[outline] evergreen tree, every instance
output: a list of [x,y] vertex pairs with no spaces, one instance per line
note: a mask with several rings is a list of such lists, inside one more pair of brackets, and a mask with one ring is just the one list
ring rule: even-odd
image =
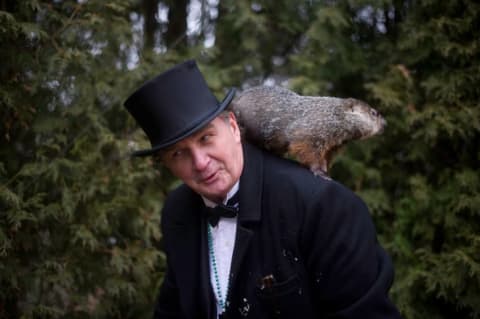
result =
[[138,36],[135,32],[135,13],[129,1],[104,2],[100,1],[32,1],[2,2],[0,14],[0,57],[2,61],[0,75],[0,114],[2,121],[0,128],[0,281],[0,318],[149,318],[164,266],[164,258],[158,247],[161,236],[158,226],[160,208],[171,178],[160,170],[153,170],[151,162],[131,160],[128,154],[146,140],[135,136],[141,133],[121,105],[126,93],[148,77],[145,67],[129,72],[136,57],[141,57],[142,46],[137,44]]
[[[350,0],[322,1],[257,0],[183,1],[24,0],[0,2],[0,176],[0,318],[150,318],[165,264],[161,249],[160,212],[164,197],[178,182],[149,159],[130,159],[130,151],[150,146],[144,135],[121,105],[133,88],[176,63],[194,57],[216,95],[222,97],[229,86],[243,87],[268,81],[287,84],[300,94],[352,97],[366,100],[386,117],[388,125],[383,135],[348,145],[332,165],[332,176],[358,193],[368,203],[382,243],[393,257],[397,274],[391,294],[406,319],[429,318],[480,318],[480,227],[477,222],[480,209],[480,180],[479,42],[480,6],[473,1]],[[193,32],[187,28],[193,2],[201,4],[199,27]],[[158,16],[167,9],[166,22]]]
[[291,57],[292,69],[297,75],[291,84],[299,91],[306,93],[356,97],[367,101],[385,115],[388,125],[383,136],[351,145],[337,158],[332,171],[335,178],[350,186],[366,200],[374,217],[382,241],[393,256],[396,268],[396,279],[393,291],[393,297],[406,318],[475,318],[480,316],[480,270],[479,239],[480,227],[477,222],[480,210],[479,191],[480,127],[479,50],[478,41],[480,17],[480,6],[472,1],[439,2],[425,1],[337,1],[332,4],[319,5],[307,35],[309,39],[301,52]]

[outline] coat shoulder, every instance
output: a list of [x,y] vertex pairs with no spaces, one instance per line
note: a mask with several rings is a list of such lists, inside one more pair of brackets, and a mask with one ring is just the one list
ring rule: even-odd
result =
[[294,194],[300,196],[305,200],[316,198],[321,198],[328,197],[332,199],[344,200],[358,202],[363,202],[354,192],[346,187],[342,184],[334,180],[314,175],[310,170],[294,161],[287,159],[278,157],[265,153],[265,180],[266,186],[283,193],[287,189]]
[[193,192],[189,187],[184,184],[182,184],[170,192],[165,201],[162,211],[162,226],[173,224],[175,225],[184,223],[199,215],[198,212],[202,200],[200,196]]

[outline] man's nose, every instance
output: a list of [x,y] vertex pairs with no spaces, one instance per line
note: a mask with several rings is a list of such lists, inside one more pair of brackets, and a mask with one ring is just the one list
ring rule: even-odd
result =
[[208,164],[209,160],[209,158],[208,154],[204,151],[200,149],[199,149],[192,151],[192,157],[193,165],[196,170],[200,171],[206,168]]

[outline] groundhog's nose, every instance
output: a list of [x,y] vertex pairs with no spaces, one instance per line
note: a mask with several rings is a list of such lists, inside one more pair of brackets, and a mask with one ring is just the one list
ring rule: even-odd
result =
[[387,127],[387,122],[383,117],[381,118],[380,119],[380,126],[378,132],[379,134],[383,133],[383,130],[384,132],[386,125]]

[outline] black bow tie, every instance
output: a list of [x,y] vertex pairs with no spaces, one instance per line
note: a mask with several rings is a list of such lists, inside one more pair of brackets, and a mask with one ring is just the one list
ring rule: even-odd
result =
[[220,217],[232,218],[237,216],[239,208],[238,191],[235,195],[228,200],[226,205],[224,204],[219,204],[214,207],[206,207],[207,217],[208,221],[211,226],[215,227],[218,223]]

